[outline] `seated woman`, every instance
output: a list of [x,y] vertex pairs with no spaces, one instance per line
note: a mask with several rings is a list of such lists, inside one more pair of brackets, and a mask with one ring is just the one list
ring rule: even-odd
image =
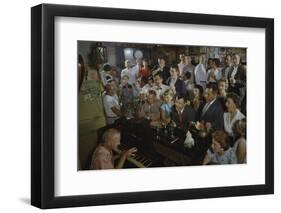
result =
[[236,155],[239,164],[240,163],[246,163],[246,120],[244,117],[244,119],[236,121],[233,126],[233,132],[235,136],[237,139],[234,144],[232,148]]
[[160,107],[160,116],[162,121],[167,124],[170,122],[171,118],[171,114],[173,105],[174,105],[173,100],[173,94],[171,90],[166,90],[162,96],[163,102],[161,106]]
[[184,130],[185,131],[187,130],[189,126],[192,121],[196,121],[196,113],[193,108],[186,104],[188,102],[187,98],[179,96],[176,96],[175,100],[175,104],[172,108],[171,115],[172,124],[179,128]]
[[227,110],[228,111],[224,113],[224,130],[231,136],[233,136],[232,128],[235,121],[242,119],[246,117],[239,111],[239,96],[234,93],[229,93],[226,97],[226,101],[225,105]]
[[212,140],[211,149],[208,149],[202,164],[204,165],[211,164],[235,164],[237,163],[237,159],[235,154],[233,150],[229,145],[228,136],[224,131],[218,130],[212,134]]

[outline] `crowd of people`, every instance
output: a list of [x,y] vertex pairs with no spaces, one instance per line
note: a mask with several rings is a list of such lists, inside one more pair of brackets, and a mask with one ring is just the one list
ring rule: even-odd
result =
[[179,64],[168,65],[165,58],[159,58],[156,65],[149,64],[147,59],[137,59],[134,66],[130,60],[126,60],[124,63],[125,68],[117,75],[110,64],[104,64],[103,68],[100,72],[100,79],[104,88],[103,101],[107,124],[112,124],[121,117],[134,118],[143,118],[149,120],[152,125],[156,125],[160,122],[161,124],[170,125],[180,128],[187,132],[192,122],[200,121],[210,125],[212,130],[212,142],[211,147],[207,152],[202,164],[221,164],[246,163],[246,65],[241,63],[239,54],[226,55],[222,67],[219,59],[209,59],[207,67],[203,62],[203,56],[198,56],[198,63],[194,64],[191,56],[179,54]]

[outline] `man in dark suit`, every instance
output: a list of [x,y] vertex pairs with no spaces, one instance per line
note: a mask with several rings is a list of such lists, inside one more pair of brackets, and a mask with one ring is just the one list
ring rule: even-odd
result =
[[186,86],[183,80],[179,79],[179,70],[177,65],[173,65],[171,68],[170,73],[171,76],[168,78],[167,83],[173,91],[176,96],[184,96],[188,93],[187,92]]
[[167,80],[170,76],[170,69],[166,64],[166,62],[164,58],[162,57],[158,59],[158,65],[155,66],[152,71],[152,75],[154,75],[158,73],[162,76],[163,81],[165,84]]
[[191,107],[190,106],[186,106],[186,103],[187,99],[183,97],[178,96],[175,100],[175,105],[172,107],[171,118],[172,121],[176,126],[177,127],[186,131],[192,121],[196,121],[196,114],[195,110]]
[[243,99],[245,95],[246,91],[246,70],[243,65],[240,64],[240,56],[237,54],[236,53],[233,57],[233,64],[232,68],[229,72],[228,74],[229,88],[229,92],[233,92],[240,96],[240,104]]
[[201,122],[203,120],[210,123],[213,130],[222,130],[224,127],[224,111],[220,102],[217,98],[218,89],[216,84],[212,83],[208,83],[205,90],[204,97],[206,102],[202,109],[200,118]]

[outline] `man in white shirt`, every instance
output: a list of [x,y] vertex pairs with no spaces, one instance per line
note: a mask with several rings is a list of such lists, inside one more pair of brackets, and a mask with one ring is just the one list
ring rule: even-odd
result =
[[118,119],[121,117],[122,117],[122,112],[121,112],[119,103],[118,96],[115,94],[113,86],[110,83],[106,85],[106,93],[103,98],[103,102],[106,116],[107,124],[112,124]]
[[141,89],[141,93],[148,94],[149,90],[151,90],[153,88],[154,84],[153,78],[151,75],[148,79],[148,83],[144,85]]
[[137,80],[138,72],[137,68],[131,68],[131,62],[129,60],[125,60],[125,66],[126,68],[121,71],[121,78],[125,75],[129,76],[129,84],[134,85],[136,85]]
[[203,64],[203,56],[199,56],[199,61],[198,66],[197,64],[194,70],[194,76],[195,84],[200,85],[204,88],[206,87],[206,83],[207,77],[205,66]]
[[162,83],[163,81],[162,75],[158,72],[159,73],[156,73],[153,77],[155,85],[152,89],[156,92],[157,96],[157,99],[161,99],[161,97],[164,93],[166,90],[170,89],[170,87],[166,85],[165,85]]
[[112,67],[108,64],[104,64],[102,71],[100,73],[102,83],[105,88],[105,84],[106,85],[108,81],[112,80],[113,78],[111,74],[112,70]]

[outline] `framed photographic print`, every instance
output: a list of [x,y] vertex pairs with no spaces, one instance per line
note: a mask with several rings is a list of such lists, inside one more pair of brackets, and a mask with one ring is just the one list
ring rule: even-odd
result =
[[175,200],[268,194],[274,193],[274,19],[171,12],[43,4],[31,8],[32,89],[31,192],[31,204],[40,208],[52,208]]

